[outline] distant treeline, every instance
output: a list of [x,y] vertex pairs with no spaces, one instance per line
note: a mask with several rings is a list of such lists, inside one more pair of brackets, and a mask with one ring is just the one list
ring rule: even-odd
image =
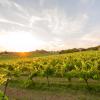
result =
[[[38,50],[27,52],[24,53],[29,53],[30,55],[33,54],[62,54],[69,53],[78,52],[85,51],[96,50],[100,50],[100,44],[99,46],[86,48],[76,48],[63,50],[57,51],[50,51],[42,50]],[[0,52],[0,54],[1,54],[8,55],[6,54],[15,55],[20,53],[22,52],[13,52],[3,51],[5,52]]]
[[64,50],[62,50],[59,52],[60,54],[69,53],[77,52],[84,51],[96,50],[100,50],[100,44],[99,46],[86,48],[87,49],[83,48],[76,48]]

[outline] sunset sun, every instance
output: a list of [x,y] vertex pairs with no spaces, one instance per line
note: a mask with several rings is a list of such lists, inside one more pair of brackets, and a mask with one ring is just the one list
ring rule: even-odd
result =
[[39,40],[40,39],[34,36],[33,35],[33,34],[25,32],[13,32],[15,33],[11,32],[13,33],[5,34],[1,35],[0,39],[0,43],[4,44],[3,45],[3,48],[7,48],[8,51],[12,51],[23,52],[32,51],[30,50],[38,49],[43,43],[43,41]]

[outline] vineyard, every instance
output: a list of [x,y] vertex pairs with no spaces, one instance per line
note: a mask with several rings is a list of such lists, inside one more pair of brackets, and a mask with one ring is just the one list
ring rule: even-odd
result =
[[[34,57],[28,58],[30,57],[24,57],[14,58],[14,56],[11,60],[11,57],[5,60],[4,58],[3,61],[1,56],[0,61],[0,84],[2,89],[1,90],[3,94],[2,95],[0,100],[7,100],[6,94],[8,87],[24,89],[48,91],[56,91],[53,89],[56,89],[58,91],[64,91],[69,89],[74,90],[78,90],[76,89],[83,91],[85,87],[85,91],[87,92],[91,92],[96,93],[96,96],[99,97],[98,95],[100,95],[100,51],[87,51],[83,52],[80,52],[65,54],[52,55],[40,57]],[[93,100],[91,99],[78,99],[81,100]],[[25,99],[17,99],[20,100],[27,100]],[[36,100],[34,99],[26,99],[29,100]],[[77,99],[70,99],[73,100],[79,100]],[[98,98],[94,100],[100,100]],[[64,100],[66,100],[67,99],[62,99]],[[8,97],[10,96],[8,95],[7,95]],[[60,100],[62,100],[61,99],[57,99]]]

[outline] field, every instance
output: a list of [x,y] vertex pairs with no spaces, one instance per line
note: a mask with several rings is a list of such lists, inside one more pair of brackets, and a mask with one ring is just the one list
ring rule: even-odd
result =
[[[64,54],[50,55],[41,55],[35,56],[37,55],[25,56],[19,56],[5,55],[1,55],[0,58],[0,90],[7,96],[9,100],[100,100],[100,51],[83,51],[85,52],[80,52]],[[3,97],[0,97],[0,100],[4,100]]]

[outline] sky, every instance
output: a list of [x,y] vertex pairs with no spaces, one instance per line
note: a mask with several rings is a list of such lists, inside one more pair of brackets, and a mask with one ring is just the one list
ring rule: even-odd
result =
[[0,0],[0,51],[31,51],[39,49],[52,50],[59,50],[73,48],[86,48],[88,47],[100,45],[100,0]]

